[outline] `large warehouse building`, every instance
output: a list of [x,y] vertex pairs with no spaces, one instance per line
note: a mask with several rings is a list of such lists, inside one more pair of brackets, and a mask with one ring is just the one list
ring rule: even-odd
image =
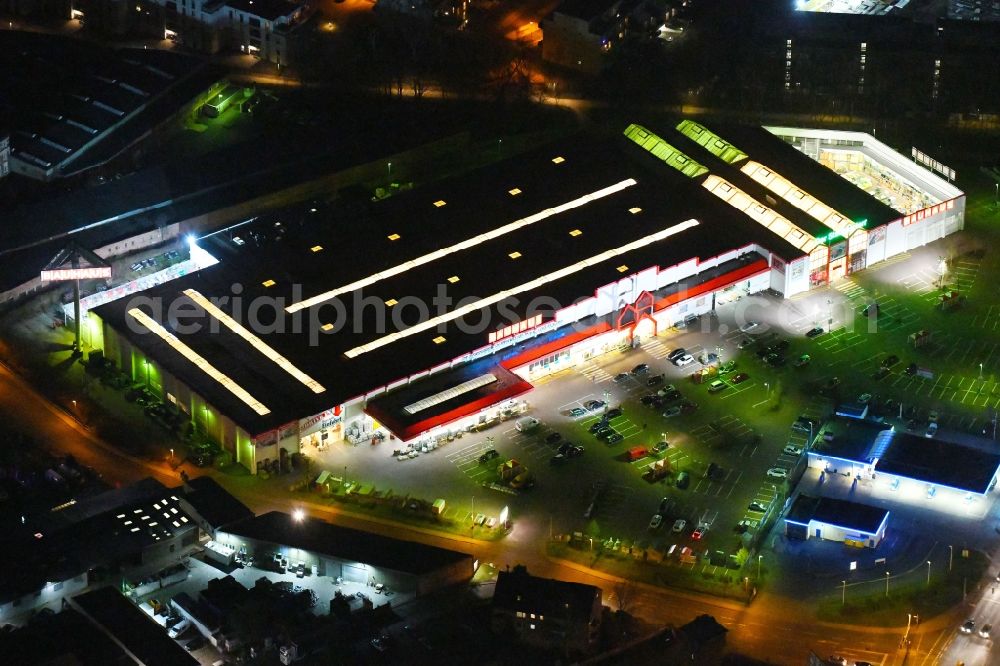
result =
[[480,427],[516,412],[512,399],[530,390],[534,380],[622,346],[639,344],[688,316],[768,288],[792,297],[962,228],[965,196],[951,185],[865,134],[740,126],[709,128],[685,119],[675,127],[630,126],[619,136],[580,135],[446,181],[433,183],[367,207],[300,208],[262,216],[198,241],[217,263],[136,295],[101,305],[91,312],[85,337],[121,367],[188,414],[254,472],[265,462],[283,459],[309,443],[365,439],[383,428],[406,442],[452,429]]

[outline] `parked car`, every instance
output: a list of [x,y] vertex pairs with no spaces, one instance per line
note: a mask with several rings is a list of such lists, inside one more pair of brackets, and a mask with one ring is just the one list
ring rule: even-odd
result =
[[806,332],[806,338],[814,338],[824,333],[824,329],[821,327],[815,327]]
[[191,625],[191,621],[185,619],[171,627],[168,631],[168,636],[171,638],[176,638],[180,635],[184,633]]
[[899,362],[899,357],[893,354],[887,357],[882,361],[881,366],[884,368],[890,368]]
[[574,418],[578,418],[585,415],[587,413],[585,409],[580,407],[575,407],[570,410],[569,415]]
[[918,365],[914,362],[911,362],[904,371],[906,375],[911,376],[915,375],[918,369]]
[[679,358],[687,354],[686,349],[682,348],[676,348],[667,355],[667,361],[675,362]]
[[686,354],[674,360],[674,364],[678,367],[684,367],[694,362],[694,358],[688,354]]
[[621,407],[610,408],[606,413],[606,417],[609,419],[619,418],[623,413]]
[[970,634],[974,631],[976,622],[972,619],[969,619],[960,626],[960,632],[966,634]]
[[793,362],[794,367],[803,367],[807,365],[811,362],[811,358],[809,354],[803,354],[797,358],[794,363]]
[[686,471],[681,471],[676,478],[676,487],[683,490],[689,487],[690,481],[690,474]]
[[736,375],[730,380],[732,384],[739,384],[745,382],[750,377],[748,373],[742,372]]
[[600,419],[589,426],[589,432],[592,434],[596,434],[603,429],[608,429],[607,419]]
[[650,394],[644,395],[640,397],[640,403],[648,406],[653,404],[655,400],[661,399],[659,395],[655,394]]
[[728,385],[724,382],[720,380],[715,380],[709,384],[708,391],[711,393],[715,393],[724,390]]
[[677,390],[675,385],[670,384],[660,388],[657,392],[657,395],[661,396],[665,396],[669,393]]
[[789,444],[782,449],[785,454],[796,456],[801,455],[802,451],[802,448]]
[[980,637],[985,638],[989,638],[991,633],[992,625],[988,623],[983,625],[978,632]]
[[748,337],[744,337],[746,338],[741,339],[737,345],[737,349],[741,350],[745,349],[750,346],[754,343],[753,339]]
[[568,461],[568,457],[561,453],[558,453],[550,458],[550,464],[555,465],[559,465]]
[[677,416],[681,413],[681,407],[676,405],[667,408],[661,415],[665,418],[669,418]]
[[773,467],[768,469],[766,473],[768,477],[775,478],[781,478],[783,479],[788,477],[788,470],[784,468],[777,467]]
[[866,392],[859,395],[856,401],[861,404],[867,404],[871,401],[873,397],[871,393]]
[[660,441],[654,445],[652,449],[654,453],[659,453],[665,451],[669,446],[668,442],[664,441]]
[[552,432],[546,436],[545,441],[549,445],[556,444],[562,440],[562,435],[557,432]]
[[749,321],[742,325],[739,330],[744,333],[748,333],[755,330],[759,327],[759,323],[755,321]]
[[673,389],[661,395],[658,393],[664,401],[671,401],[681,399],[682,395],[679,390]]
[[684,400],[679,404],[680,408],[682,414],[688,414],[692,413],[698,409],[698,405],[694,402],[689,400]]
[[664,380],[664,374],[660,374],[648,378],[645,384],[649,387],[654,387],[660,385]]
[[649,371],[649,366],[645,363],[641,363],[632,368],[631,373],[633,376],[637,376],[645,374]]
[[938,424],[935,422],[931,422],[925,432],[925,438],[932,438],[936,435],[938,428]]
[[496,458],[500,455],[498,451],[494,449],[490,449],[479,456],[479,463],[484,464]]
[[653,515],[649,523],[649,529],[652,530],[658,529],[662,524],[663,518],[659,513]]
[[877,381],[882,379],[890,374],[890,369],[886,367],[880,367],[872,374],[872,379]]
[[630,377],[629,373],[622,372],[617,374],[614,378],[614,382],[618,383],[622,383],[628,380]]
[[601,400],[590,400],[584,404],[585,409],[591,411],[595,411],[604,407],[606,403]]
[[612,433],[607,439],[607,443],[610,445],[615,444],[623,440],[625,438],[621,434],[616,432],[612,432]]
[[766,507],[759,502],[753,500],[748,506],[748,510],[753,512],[762,513],[766,513]]
[[672,533],[681,533],[685,529],[687,522],[683,519],[679,519],[674,522],[672,529]]
[[667,497],[663,497],[659,505],[659,511],[658,511],[661,515],[665,515],[673,503],[673,499]]

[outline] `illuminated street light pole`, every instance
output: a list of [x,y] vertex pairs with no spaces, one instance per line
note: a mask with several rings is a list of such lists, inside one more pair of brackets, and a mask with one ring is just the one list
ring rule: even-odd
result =
[[953,558],[953,546],[949,544],[949,572],[953,571],[952,570]]
[[983,371],[984,365],[981,361],[979,364],[979,378],[981,382],[983,378]]
[[928,560],[926,563],[927,565],[927,578],[926,583],[929,587],[930,577],[931,561]]
[[762,555],[758,555],[758,564],[757,571],[758,577],[757,575],[758,580],[758,582],[761,576],[761,567]]
[[391,180],[391,169],[392,165],[391,161],[387,163],[387,174],[389,179]]
[[889,589],[889,585],[890,573],[891,572],[887,571],[885,572],[886,578],[886,590],[885,594],[886,598],[888,597]]
[[846,580],[842,580],[842,606],[845,605],[846,597]]

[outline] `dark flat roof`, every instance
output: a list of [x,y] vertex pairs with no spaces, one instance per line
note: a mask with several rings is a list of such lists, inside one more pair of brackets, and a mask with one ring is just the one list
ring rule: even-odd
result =
[[810,454],[833,457],[862,463],[871,462],[872,447],[879,433],[890,429],[891,425],[872,421],[838,417],[834,417],[825,423],[815,435]]
[[[144,293],[167,304],[189,300],[180,292],[191,287],[209,298],[230,295],[232,284],[241,284],[244,304],[257,297],[284,299],[283,306],[356,280],[633,178],[636,184],[340,296],[343,312],[332,305],[316,306],[298,316],[304,330],[294,333],[295,318],[283,314],[284,333],[259,335],[268,344],[328,389],[316,395],[224,327],[215,334],[205,330],[179,335],[184,342],[267,406],[271,414],[260,416],[158,338],[129,330],[125,322],[130,301],[122,299],[94,311],[169,371],[254,435],[324,410],[420,371],[429,369],[487,345],[488,330],[476,335],[454,321],[349,359],[344,352],[412,324],[416,312],[412,307],[394,322],[390,317],[380,327],[378,307],[354,308],[356,298],[434,303],[442,285],[454,305],[465,298],[481,299],[599,255],[694,218],[699,224],[666,238],[625,249],[615,258],[596,261],[470,314],[467,321],[509,322],[510,312],[521,320],[542,297],[564,306],[626,276],[653,266],[668,267],[696,258],[704,260],[755,245],[766,247],[789,262],[803,253],[620,135],[610,137],[582,134],[459,177],[426,185],[375,204],[311,211],[309,205],[262,215],[254,222],[201,242],[221,263]],[[342,328],[309,340],[309,317],[320,323],[340,323]],[[262,312],[267,324],[275,322],[274,310]],[[232,315],[231,302],[221,307]]]
[[[150,119],[140,108],[184,79],[204,68],[199,60],[174,52],[158,52],[142,49],[112,49],[91,42],[53,34],[6,30],[0,33],[0,108],[11,109],[11,153],[27,152],[58,166],[100,146],[106,158],[114,155],[131,142],[109,141],[119,130],[113,130],[106,136],[99,136],[97,145],[83,150],[84,142],[94,138],[70,124],[67,119],[81,122],[103,132],[122,117],[99,107],[98,102],[127,114],[139,111],[132,141],[164,118]],[[71,149],[65,152],[32,137],[36,134]],[[174,101],[173,113],[190,97]],[[117,151],[110,150],[111,143],[117,144]]]
[[8,634],[0,635],[0,659],[6,665],[38,665],[123,666],[135,663],[113,640],[75,609],[67,608],[51,616],[37,616],[29,623]]
[[956,444],[936,437],[928,438],[904,432],[895,432],[887,449],[878,460],[875,467],[876,473],[885,473],[974,493],[985,494],[989,489],[1000,467],[1000,454]]
[[251,510],[222,487],[210,476],[199,476],[188,480],[185,484],[183,499],[190,503],[205,520],[214,528],[219,528],[254,516]]
[[76,596],[72,599],[93,621],[108,631],[131,653],[147,666],[193,666],[199,663],[191,654],[187,653],[179,643],[168,637],[164,629],[147,616],[134,604],[128,600],[114,587],[106,587]]
[[811,520],[870,534],[876,533],[888,514],[888,510],[850,501],[824,497],[816,497],[800,494],[794,501],[785,519],[807,525]]
[[313,518],[307,518],[297,523],[289,514],[275,511],[227,527],[224,531],[230,534],[273,544],[306,550],[368,565],[416,575],[423,575],[465,560],[469,560],[471,576],[471,555],[464,553],[335,525]]

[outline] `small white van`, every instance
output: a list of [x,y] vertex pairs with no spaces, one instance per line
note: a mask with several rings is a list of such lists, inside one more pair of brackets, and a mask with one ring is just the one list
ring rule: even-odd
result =
[[540,421],[533,417],[527,416],[529,417],[522,417],[515,422],[515,428],[520,432],[527,433],[539,427]]

